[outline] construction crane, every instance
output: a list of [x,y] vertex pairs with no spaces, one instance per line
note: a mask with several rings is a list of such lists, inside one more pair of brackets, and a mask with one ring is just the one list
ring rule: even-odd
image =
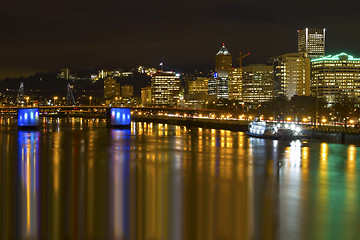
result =
[[240,51],[238,60],[239,62],[239,67],[241,70],[242,66],[242,59],[248,56],[249,54],[250,56],[250,53],[242,54],[242,52]]

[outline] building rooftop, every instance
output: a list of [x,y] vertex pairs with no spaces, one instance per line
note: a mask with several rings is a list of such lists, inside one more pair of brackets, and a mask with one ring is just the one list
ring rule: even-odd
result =
[[316,58],[311,60],[311,62],[322,61],[337,61],[341,60],[356,61],[360,61],[360,58],[355,58],[351,55],[349,55],[345,53],[339,53],[341,54],[333,55],[335,56],[330,55],[320,58]]
[[231,55],[228,50],[225,46],[224,42],[221,48],[217,54],[218,55]]

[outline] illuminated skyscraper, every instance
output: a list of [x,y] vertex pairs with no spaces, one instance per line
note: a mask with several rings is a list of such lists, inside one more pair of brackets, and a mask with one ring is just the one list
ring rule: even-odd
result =
[[220,70],[228,70],[232,68],[232,57],[227,48],[226,49],[224,42],[222,46],[222,47],[216,55],[215,60],[215,71]]
[[223,70],[217,70],[217,71],[214,77],[215,77],[216,83],[216,95],[217,99],[229,99],[229,70],[225,70],[225,69]]
[[242,72],[241,68],[234,68],[229,71],[229,100],[242,100]]
[[323,29],[311,28],[306,28],[302,30],[298,30],[298,52],[301,53],[307,53],[307,57],[314,58],[319,58],[325,56],[325,28]]
[[153,75],[151,81],[151,85],[152,103],[157,106],[176,106],[178,103],[180,92],[180,74],[172,72],[158,72]]
[[[230,73],[229,72],[232,68],[232,57],[227,48],[226,48],[224,42],[222,46],[222,47],[216,55],[215,60],[215,67],[214,82],[210,81],[209,86],[209,94],[213,94],[214,92],[217,97],[217,99],[229,99],[229,77]],[[215,84],[216,88],[217,89],[213,89]]]
[[213,73],[211,78],[209,79],[208,84],[208,94],[211,95],[216,95],[216,91],[217,89],[215,76],[217,75],[216,71],[215,73]]
[[274,60],[274,90],[275,96],[284,95],[289,99],[296,95],[303,95],[310,96],[310,58],[305,57],[306,53],[289,53],[276,57]]
[[342,53],[337,55],[331,56],[331,55],[321,58],[311,60],[311,94],[325,99],[328,104],[332,104],[336,102],[336,98],[343,95],[346,95],[350,97],[360,97],[360,58],[355,58],[352,56],[345,53]]
[[274,81],[273,66],[259,64],[257,65],[250,65],[242,68],[243,73],[242,80],[242,96],[244,103],[251,104],[256,104],[269,101],[273,99],[274,93]]

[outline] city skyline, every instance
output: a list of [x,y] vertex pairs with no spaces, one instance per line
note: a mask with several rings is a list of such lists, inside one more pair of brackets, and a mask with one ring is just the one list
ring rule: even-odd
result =
[[[20,6],[15,3],[6,3],[1,7],[0,14],[2,18],[1,25],[4,30],[0,43],[3,48],[0,63],[0,79],[21,75],[26,76],[35,72],[52,71],[66,67],[76,69],[129,67],[139,65],[153,66],[161,62],[174,68],[205,67],[213,67],[213,54],[217,52],[219,44],[225,42],[234,57],[241,51],[253,53],[246,61],[250,63],[257,63],[272,57],[291,52],[297,52],[297,30],[307,27],[323,27],[327,29],[327,39],[326,46],[327,54],[335,54],[339,52],[347,52],[353,55],[360,55],[360,49],[356,41],[358,33],[348,29],[355,29],[356,21],[352,20],[352,9],[341,12],[341,7],[331,6],[313,17],[301,15],[302,7],[297,8],[290,14],[285,10],[291,6],[280,2],[270,4],[265,2],[261,4],[256,3],[216,2],[215,1],[194,3],[189,1],[169,4],[153,3],[142,3],[135,6],[133,3],[118,3],[106,0],[101,7],[90,0],[85,3],[74,3],[70,5],[63,3],[56,6],[41,1],[36,3],[24,3]],[[321,6],[317,3],[312,4],[315,8]],[[219,7],[227,11],[218,11]],[[208,16],[216,16],[216,20]],[[345,13],[347,18],[342,20]]]

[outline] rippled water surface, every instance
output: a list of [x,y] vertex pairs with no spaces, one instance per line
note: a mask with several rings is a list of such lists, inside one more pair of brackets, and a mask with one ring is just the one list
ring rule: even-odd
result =
[[38,131],[18,131],[14,125],[0,125],[0,131],[0,239],[205,239],[358,239],[360,235],[358,224],[360,220],[360,185],[359,150],[358,146],[310,141],[278,141],[250,138],[243,133],[223,130],[192,128],[162,124],[133,123],[130,130],[109,130],[103,120],[86,120],[75,118],[67,120],[47,119]]

